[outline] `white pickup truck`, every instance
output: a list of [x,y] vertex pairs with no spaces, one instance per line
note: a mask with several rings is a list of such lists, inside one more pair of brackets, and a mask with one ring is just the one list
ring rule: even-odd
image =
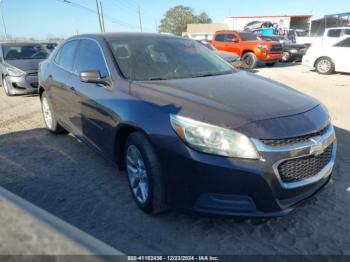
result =
[[350,36],[350,27],[338,27],[334,28],[327,28],[324,33],[323,36],[316,37],[308,36],[297,36],[295,37],[297,45],[298,44],[316,44],[323,43],[321,44],[331,45],[337,42],[342,39]]

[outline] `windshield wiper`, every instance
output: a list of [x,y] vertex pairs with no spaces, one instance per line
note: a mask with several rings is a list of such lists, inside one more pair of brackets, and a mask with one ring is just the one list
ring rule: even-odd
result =
[[148,80],[152,81],[153,80],[168,80],[168,78],[162,77],[152,77],[148,78]]
[[193,76],[193,78],[202,77],[204,77],[215,76],[228,74],[233,72],[226,71],[228,72],[214,73],[209,73],[198,75]]

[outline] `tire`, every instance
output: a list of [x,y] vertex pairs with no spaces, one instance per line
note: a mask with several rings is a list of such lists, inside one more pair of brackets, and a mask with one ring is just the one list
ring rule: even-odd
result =
[[61,133],[67,133],[67,131],[58,123],[54,113],[52,105],[50,100],[46,94],[46,92],[43,92],[41,96],[41,105],[44,122],[46,127],[50,132],[58,134]]
[[328,57],[321,57],[316,61],[315,66],[316,71],[320,74],[328,75],[334,73],[335,67],[335,66],[332,60]]
[[251,52],[246,52],[248,53],[243,54],[241,61],[242,61],[242,66],[243,68],[252,69],[256,67],[258,60],[255,54]]
[[4,76],[2,79],[2,84],[4,91],[7,96],[14,96],[10,93],[9,86],[9,85]]
[[283,51],[283,55],[281,59],[282,62],[289,62],[291,58],[291,56],[289,52],[285,51],[284,53]]
[[272,67],[277,63],[273,62],[271,63],[265,63],[265,65],[269,67]]
[[125,163],[126,171],[128,178],[130,191],[138,207],[143,211],[150,214],[155,214],[163,212],[167,209],[165,202],[165,189],[159,161],[152,146],[144,135],[140,132],[134,132],[128,136],[124,152]]

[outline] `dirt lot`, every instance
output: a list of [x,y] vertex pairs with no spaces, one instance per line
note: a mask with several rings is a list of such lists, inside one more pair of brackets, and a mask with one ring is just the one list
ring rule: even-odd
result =
[[259,68],[255,73],[277,80],[318,98],[329,108],[338,137],[338,155],[332,183],[316,197],[301,206],[293,213],[283,218],[260,221],[251,220],[239,221],[231,219],[215,219],[195,217],[174,211],[155,217],[147,216],[136,208],[128,191],[125,174],[118,174],[114,167],[70,135],[51,135],[43,127],[38,96],[14,97],[5,97],[4,93],[0,91],[0,185],[4,187],[123,252],[130,254],[345,254],[350,254],[350,174],[350,75],[321,76],[300,65],[291,64],[270,68]]

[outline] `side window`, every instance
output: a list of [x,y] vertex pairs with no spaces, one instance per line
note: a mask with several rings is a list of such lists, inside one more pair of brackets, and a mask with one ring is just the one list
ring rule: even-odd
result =
[[350,36],[350,29],[345,29],[344,31],[344,35]]
[[226,34],[225,37],[225,42],[233,42],[237,40],[237,37],[235,35],[231,34]]
[[341,47],[350,47],[350,37],[348,38],[347,38],[341,41],[334,46]]
[[327,36],[330,37],[340,37],[341,33],[342,30],[340,29],[331,29],[330,31],[329,29]]
[[108,72],[106,64],[102,53],[100,48],[99,48],[98,44],[91,40],[82,40],[79,46],[77,54],[77,59],[76,64],[74,70],[74,72],[78,73],[78,74],[83,71],[90,71],[99,70],[102,78],[106,77],[108,76]]
[[54,60],[57,64],[70,71],[72,71],[73,70],[75,54],[76,49],[79,41],[77,40],[73,40],[63,45],[59,51],[58,52]]
[[225,35],[221,34],[217,35],[216,34],[215,41],[220,42],[224,42]]

